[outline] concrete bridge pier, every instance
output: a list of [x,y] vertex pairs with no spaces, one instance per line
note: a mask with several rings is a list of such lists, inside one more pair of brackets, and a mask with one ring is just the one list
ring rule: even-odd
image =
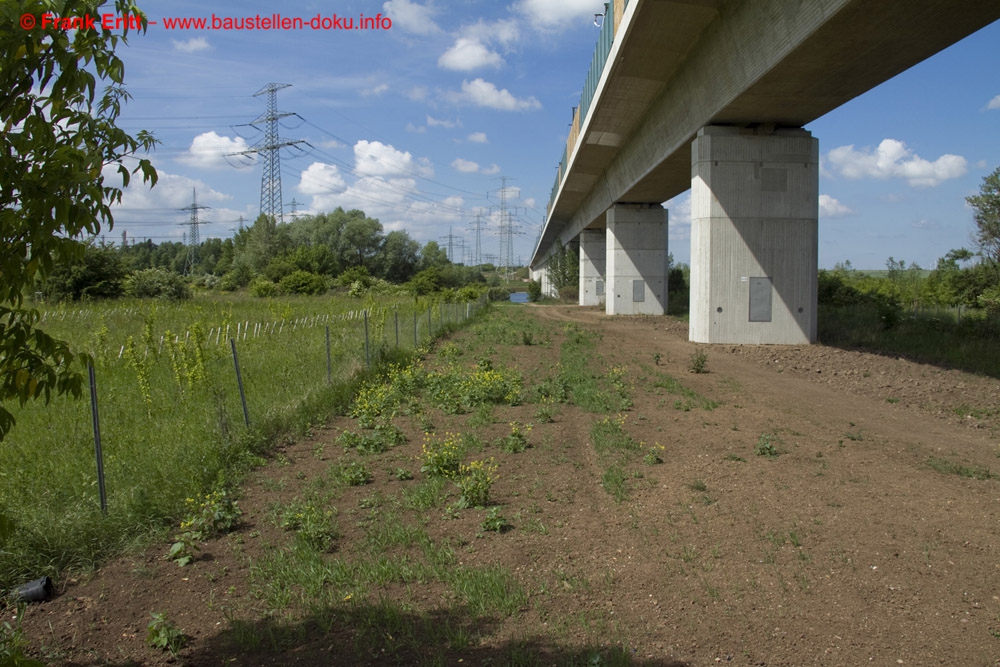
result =
[[639,314],[662,315],[666,312],[667,299],[668,213],[660,204],[625,204],[617,203],[606,212],[606,281],[605,312],[609,315],[634,315]]
[[604,229],[584,229],[579,236],[579,306],[597,306],[605,303],[606,267],[606,259],[607,253],[606,234]]
[[689,340],[704,343],[768,344],[804,344],[816,341],[818,246],[818,142],[806,129],[771,130],[708,126],[700,129],[692,146],[691,290]]

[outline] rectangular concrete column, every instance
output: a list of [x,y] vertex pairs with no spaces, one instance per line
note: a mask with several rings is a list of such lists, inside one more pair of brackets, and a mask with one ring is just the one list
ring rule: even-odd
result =
[[607,315],[665,314],[667,301],[668,211],[658,204],[616,204],[606,212],[606,288],[605,311]]
[[607,248],[605,239],[606,233],[604,229],[585,229],[580,233],[579,264],[579,306],[596,306],[605,302],[605,279]]
[[692,179],[691,278],[689,340],[702,343],[791,344],[811,343],[816,341],[818,250],[818,142],[807,130],[778,130],[771,133],[737,128],[702,127],[692,145]]

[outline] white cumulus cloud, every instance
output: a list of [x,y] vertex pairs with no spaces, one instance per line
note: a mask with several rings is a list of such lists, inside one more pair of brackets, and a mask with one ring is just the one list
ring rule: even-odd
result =
[[384,83],[373,86],[374,87],[363,89],[359,92],[363,96],[378,96],[388,91],[389,89],[389,85]]
[[506,111],[523,111],[541,108],[541,103],[534,97],[522,99],[517,98],[506,89],[499,89],[492,83],[488,82],[481,78],[477,78],[472,81],[463,81],[461,93],[453,93],[451,97],[452,101],[460,103],[469,103],[482,107],[486,107]]
[[997,95],[988,102],[987,108],[991,110],[1000,110],[1000,95]]
[[442,127],[450,129],[456,127],[457,123],[453,121],[445,119],[437,119],[432,117],[429,114],[426,118],[426,122],[428,127]]
[[300,180],[297,188],[300,193],[307,195],[322,195],[340,193],[346,190],[347,185],[336,166],[317,162],[310,165],[306,170],[301,173]]
[[367,215],[380,221],[385,232],[404,230],[413,238],[422,242],[437,239],[443,226],[449,224],[461,225],[467,215],[463,199],[457,196],[448,197],[440,201],[426,201],[417,186],[416,180],[411,178],[386,178],[375,176],[367,176],[359,179],[341,192],[330,192],[311,195],[310,211],[330,211],[339,206],[346,210],[355,209],[363,210]]
[[875,178],[879,179],[902,178],[912,187],[933,187],[944,181],[964,175],[967,169],[967,160],[962,156],[946,154],[931,162],[913,153],[904,142],[893,139],[884,139],[876,149],[865,148],[859,151],[852,145],[835,148],[828,153],[827,159],[835,172],[848,179]]
[[464,36],[486,44],[497,44],[508,48],[519,40],[521,33],[520,23],[515,19],[503,19],[491,22],[480,20],[475,23],[463,26],[460,33]]
[[595,14],[603,14],[605,5],[604,0],[521,0],[515,4],[516,10],[525,16],[532,25],[540,29],[555,29],[592,22]]
[[819,213],[821,217],[831,218],[842,217],[854,214],[854,211],[836,199],[826,194],[821,194],[819,197]]
[[500,54],[491,50],[482,43],[474,39],[466,37],[459,37],[453,45],[439,57],[438,65],[443,68],[456,71],[469,71],[485,67],[499,68],[503,65],[504,61]]
[[196,37],[183,41],[171,40],[175,51],[186,53],[195,53],[212,49],[205,37]]
[[475,162],[470,161],[458,158],[451,163],[451,165],[454,169],[462,173],[475,173],[479,171],[479,165]]
[[249,146],[244,138],[238,136],[234,139],[216,134],[213,130],[199,135],[194,138],[187,152],[176,159],[180,162],[191,167],[207,169],[218,169],[231,167],[225,156],[230,154],[248,150]]
[[490,176],[495,175],[500,173],[501,169],[498,164],[494,164],[487,168],[482,169],[481,172],[484,175]]
[[424,158],[416,159],[408,152],[400,151],[392,146],[376,141],[359,140],[354,146],[355,160],[355,172],[360,176],[390,177],[397,176],[409,176],[432,177],[434,172],[433,168],[428,160]]
[[421,102],[427,99],[429,92],[427,86],[415,86],[405,93],[410,100],[417,102]]
[[488,138],[485,132],[475,132],[468,135],[467,140],[473,143],[488,143]]
[[[208,206],[210,210],[202,212],[200,234],[202,238],[229,236],[229,229],[241,215],[251,220],[256,214],[256,205],[245,210],[231,209],[225,206],[233,197],[210,187],[203,181],[186,176],[169,173],[158,167],[158,182],[154,188],[143,185],[138,177],[133,178],[129,187],[124,189],[120,207],[128,212],[119,216],[114,228],[113,235],[118,237],[124,231],[132,242],[144,238],[153,238],[158,241],[171,238],[181,242],[187,226],[173,222],[163,222],[165,218],[182,220],[180,210],[191,205],[195,191],[199,206]],[[102,170],[106,185],[121,187],[122,179],[115,166],[109,165]],[[177,209],[177,215],[164,214],[164,210]]]
[[429,5],[421,5],[409,0],[389,0],[383,4],[383,11],[392,19],[394,28],[398,28],[406,32],[421,35],[428,35],[437,33],[441,31],[440,27],[433,21],[434,9]]
[[690,240],[691,232],[692,209],[691,192],[689,191],[671,199],[663,203],[664,207],[668,209],[668,225],[671,242],[677,241]]

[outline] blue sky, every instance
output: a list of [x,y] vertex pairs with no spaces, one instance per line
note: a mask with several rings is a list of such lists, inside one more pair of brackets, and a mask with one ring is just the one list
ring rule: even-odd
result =
[[[202,238],[229,236],[241,223],[250,224],[259,212],[261,168],[258,162],[224,156],[251,148],[263,138],[249,123],[265,113],[265,99],[253,95],[271,82],[292,84],[278,93],[279,111],[297,114],[281,121],[281,139],[309,142],[281,151],[285,220],[291,219],[293,199],[297,214],[356,207],[381,221],[386,231],[402,229],[422,243],[452,234],[474,248],[476,218],[482,223],[481,248],[483,255],[499,253],[496,223],[502,198],[517,221],[514,258],[529,259],[598,34],[593,17],[605,4],[588,0],[412,0],[320,2],[292,0],[202,3],[150,0],[139,3],[153,24],[122,49],[130,100],[120,122],[128,130],[150,129],[161,142],[152,157],[161,181],[153,190],[129,187],[107,240],[120,241],[123,229],[131,239],[182,240],[193,188],[197,188]],[[858,268],[882,268],[889,256],[930,267],[949,249],[968,245],[973,220],[964,200],[1000,162],[1000,24],[994,24],[808,126],[822,146],[820,266],[848,259]],[[270,16],[276,13],[288,18],[390,16],[390,29],[342,31],[286,30],[253,31],[167,30],[164,18]],[[670,249],[677,261],[689,260],[689,195],[670,201]]]

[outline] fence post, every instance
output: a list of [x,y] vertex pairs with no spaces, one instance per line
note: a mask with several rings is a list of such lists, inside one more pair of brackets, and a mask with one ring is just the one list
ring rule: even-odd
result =
[[241,373],[237,352],[235,340],[230,338],[231,347],[233,356],[237,379],[246,426],[249,427],[250,423],[246,398]]
[[107,503],[103,462],[103,457],[99,421],[98,402],[96,388],[96,380],[94,367],[91,363],[88,367],[94,437],[96,463],[101,510],[103,515],[107,516]]

